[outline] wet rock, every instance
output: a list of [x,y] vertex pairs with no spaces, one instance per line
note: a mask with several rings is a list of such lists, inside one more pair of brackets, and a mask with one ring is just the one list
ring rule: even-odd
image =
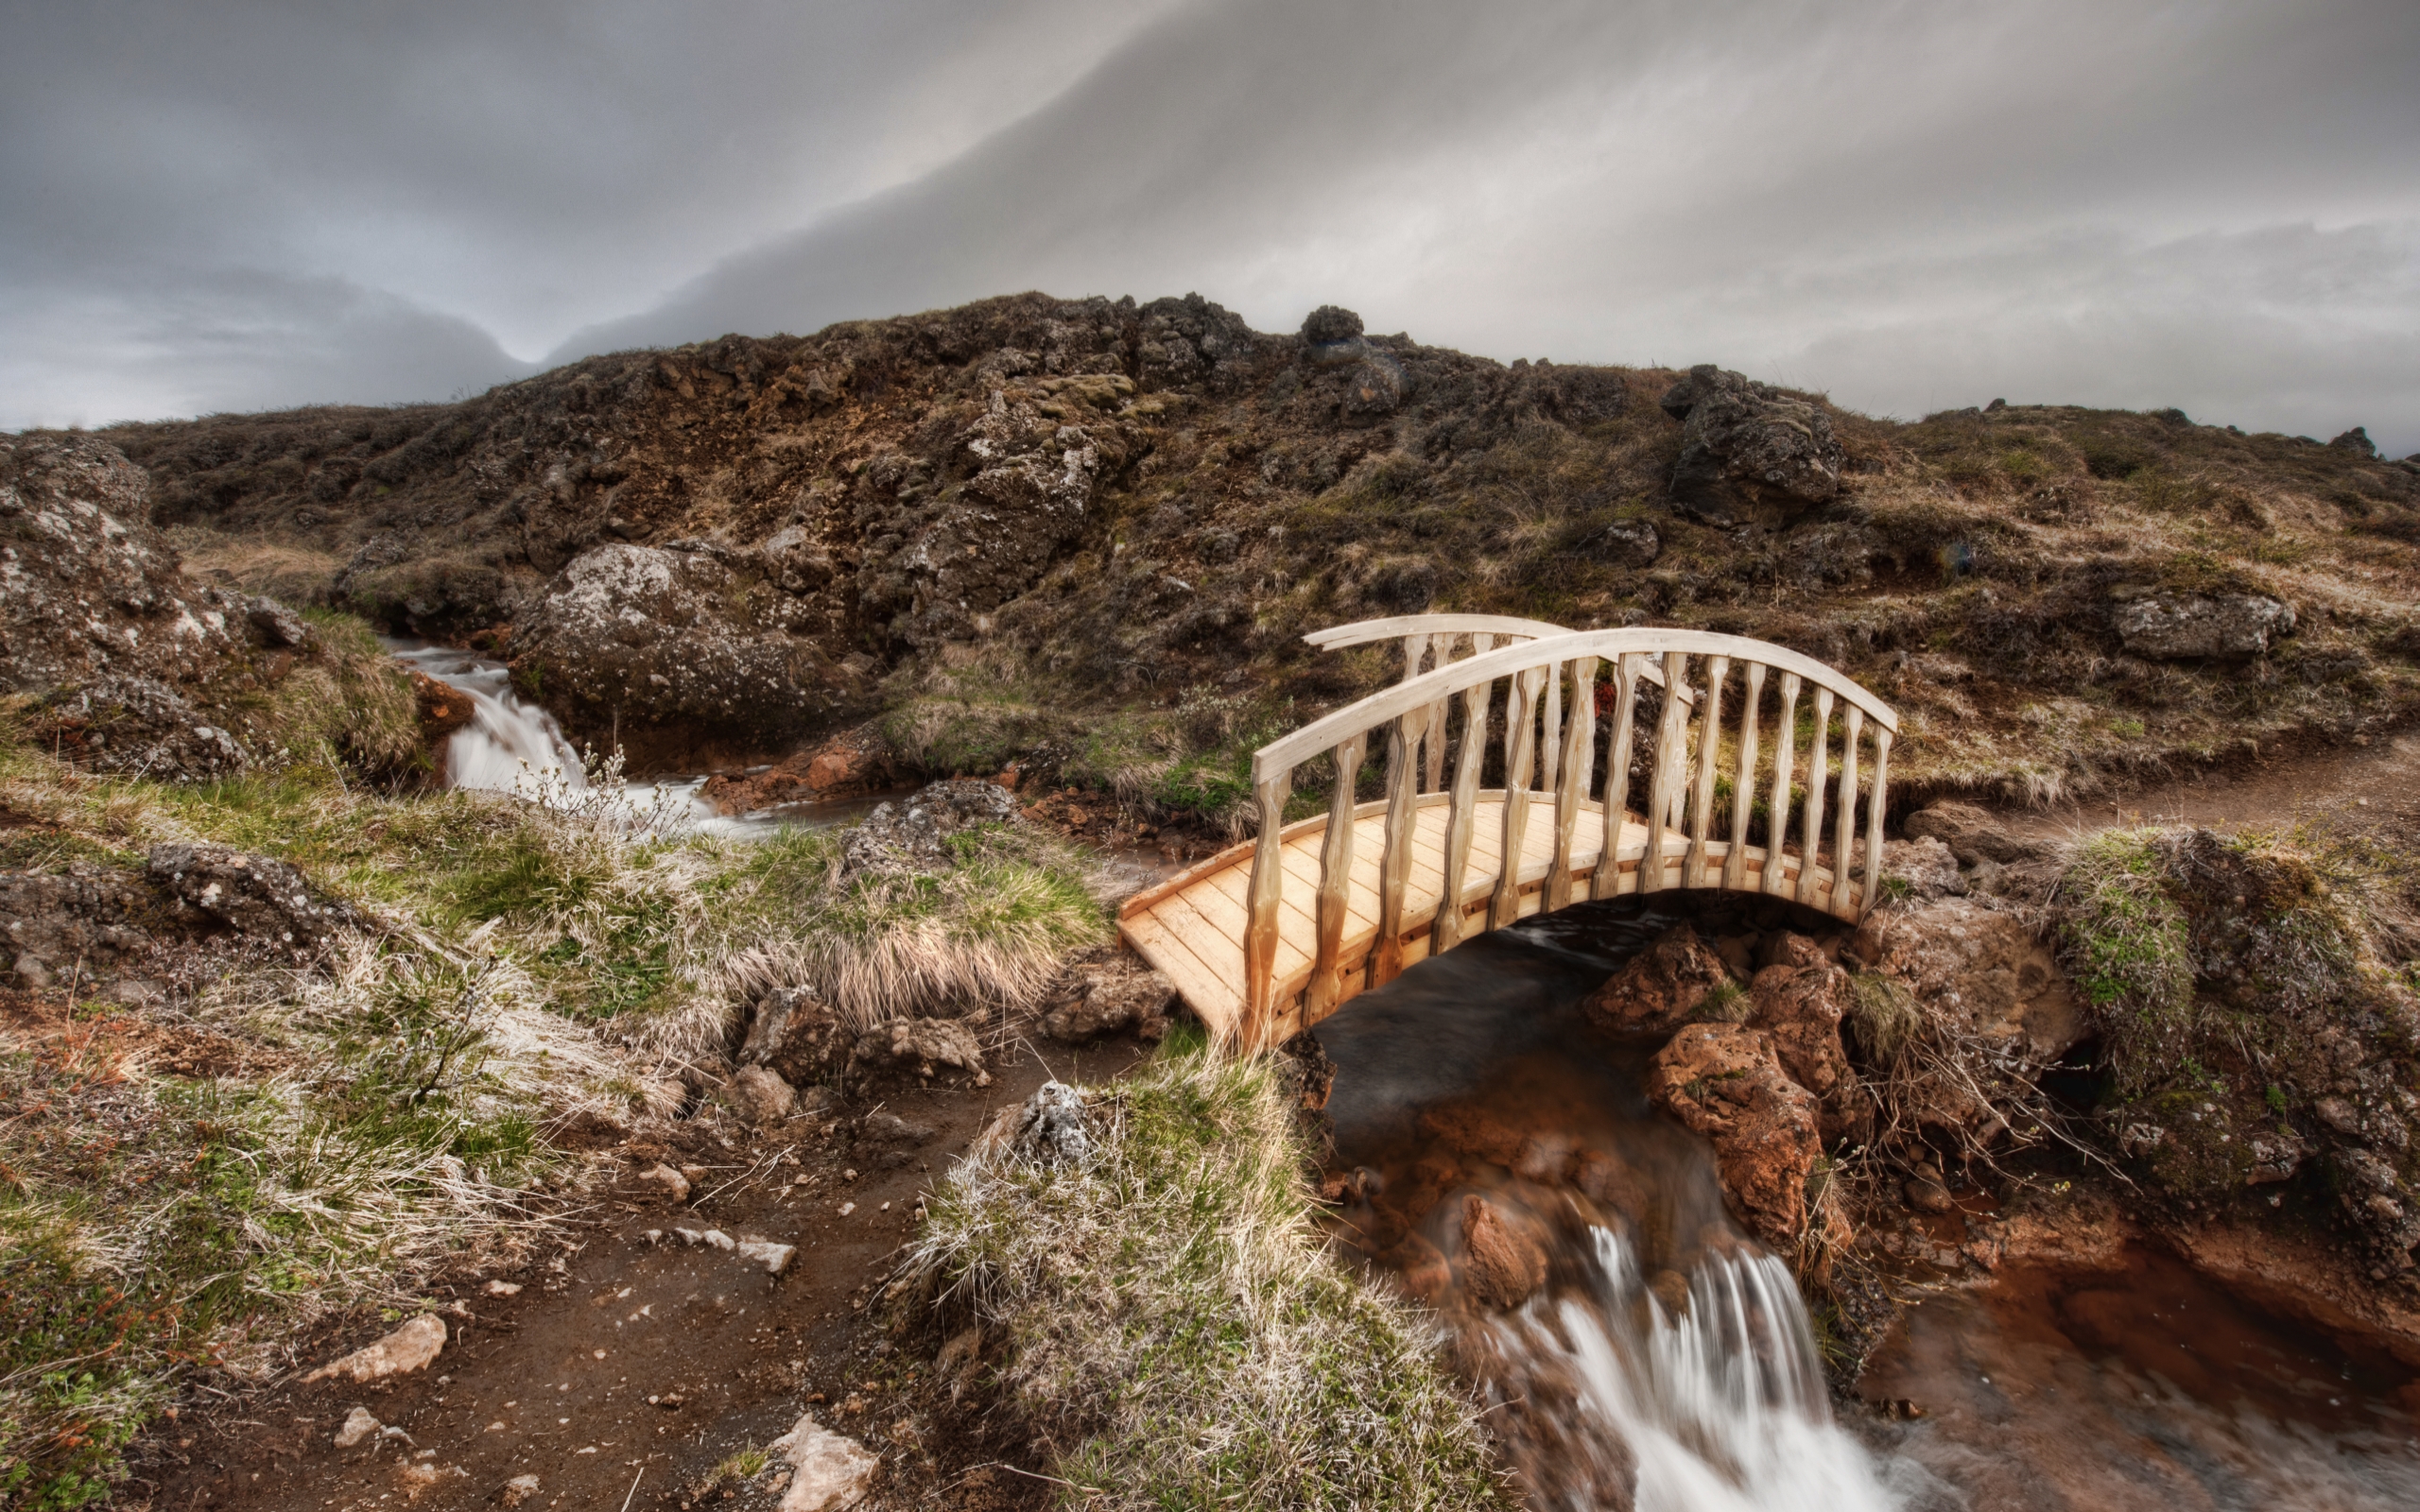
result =
[[1955,1210],[1955,1202],[1945,1186],[1938,1179],[1928,1177],[1916,1177],[1903,1182],[1903,1194],[1909,1207],[1918,1211],[1936,1215],[1948,1213]]
[[883,803],[844,836],[839,877],[843,885],[861,876],[939,872],[952,865],[943,842],[951,835],[977,824],[1023,822],[1014,795],[993,782],[953,779],[933,782],[905,800]]
[[1943,799],[1910,816],[1903,829],[1911,841],[1932,840],[1946,846],[1960,865],[1972,866],[1987,861],[2005,865],[2042,859],[2053,850],[2048,843],[2012,835],[1997,816],[1978,805]]
[[675,1203],[686,1202],[691,1193],[691,1182],[679,1171],[666,1164],[660,1163],[641,1175],[640,1180],[658,1185],[664,1189],[669,1199]]
[[2242,659],[2266,654],[2273,640],[2292,633],[2296,617],[2290,606],[2264,595],[2238,594],[2207,596],[2160,592],[2119,604],[2113,620],[2128,654],[2152,660]]
[[1753,1005],[1747,1022],[1769,1033],[1785,1070],[1793,1081],[1814,1095],[1821,1108],[1822,1136],[1828,1146],[1846,1139],[1862,1143],[1872,1135],[1872,1106],[1861,1096],[1841,1039],[1840,1026],[1854,998],[1848,974],[1829,959],[1812,939],[1794,934],[1784,934],[1774,951],[1774,960],[1756,974],[1749,989]]
[[1642,519],[1618,520],[1583,542],[1582,549],[1594,557],[1617,566],[1639,569],[1651,566],[1660,554],[1661,539],[1652,523]]
[[601,727],[610,720],[682,728],[762,744],[789,738],[845,700],[846,677],[830,664],[815,634],[823,625],[801,619],[800,600],[767,582],[748,559],[732,554],[615,543],[595,547],[571,560],[520,621],[514,639],[514,662],[550,706],[579,722]]
[[325,1365],[303,1378],[307,1383],[341,1375],[361,1384],[421,1369],[437,1358],[448,1337],[443,1319],[426,1313],[408,1321],[372,1344]]
[[1155,1042],[1165,1036],[1177,993],[1172,982],[1165,975],[1120,948],[1076,964],[1062,981],[1042,1020],[1045,1034],[1065,1042],[1081,1042],[1103,1035],[1132,1029],[1145,1041]]
[[1795,1246],[1807,1226],[1806,1178],[1821,1152],[1819,1111],[1814,1096],[1787,1076],[1770,1033],[1741,1024],[1704,1023],[1684,1026],[1651,1062],[1649,1089],[1651,1101],[1712,1143],[1721,1188],[1749,1226],[1765,1243],[1786,1250]]
[[1737,995],[1737,988],[1720,956],[1703,942],[1689,924],[1682,923],[1666,932],[1655,943],[1628,961],[1582,1003],[1590,1018],[1615,1034],[1668,1034],[1707,1009],[1709,996],[1721,995],[1711,1007],[1725,1006],[1721,999]]
[[857,1038],[834,1008],[810,987],[803,985],[772,989],[760,999],[738,1057],[743,1066],[765,1066],[795,1088],[823,1080],[842,1071]]
[[795,1106],[795,1092],[788,1083],[774,1072],[761,1065],[740,1067],[728,1085],[735,1105],[748,1122],[757,1125],[771,1125],[788,1117]]
[[384,1425],[365,1408],[357,1405],[352,1407],[333,1439],[334,1447],[339,1450],[350,1450],[382,1434]]
[[909,1018],[896,1021],[859,1036],[854,1050],[854,1064],[871,1068],[914,1068],[920,1074],[930,1075],[939,1067],[948,1067],[980,1075],[984,1074],[984,1057],[973,1029],[959,1020]]
[[1461,1280],[1466,1293],[1480,1305],[1504,1310],[1518,1308],[1545,1283],[1547,1269],[1547,1255],[1533,1238],[1511,1226],[1495,1206],[1475,1193],[1464,1195],[1461,1215]]
[[303,952],[325,944],[339,929],[361,921],[350,906],[316,896],[298,869],[285,862],[204,842],[154,845],[146,858],[148,877],[172,895],[239,934]]
[[471,724],[476,709],[470,696],[415,669],[406,669],[411,683],[423,735],[432,752],[441,752],[451,736]]
[[1436,1144],[1458,1155],[1512,1169],[1517,1163],[1527,1137],[1480,1107],[1464,1104],[1446,1104],[1423,1110],[1418,1119],[1420,1133]]
[[803,1416],[789,1432],[768,1446],[768,1454],[787,1461],[793,1475],[779,1505],[779,1512],[833,1512],[861,1499],[880,1467],[880,1459],[856,1440],[826,1431],[810,1414]]
[[1807,509],[1836,497],[1844,455],[1827,416],[1813,404],[1710,365],[1699,365],[1666,392],[1660,403],[1666,412],[1684,423],[1683,446],[1672,475],[1669,494],[1676,509],[1723,528],[1751,524],[1773,530],[1788,524]]

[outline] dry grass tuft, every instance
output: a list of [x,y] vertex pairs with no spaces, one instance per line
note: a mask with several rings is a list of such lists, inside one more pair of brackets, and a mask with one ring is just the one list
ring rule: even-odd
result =
[[1433,1325],[1408,1303],[1357,1279],[1335,1261],[1314,1228],[1291,1106],[1270,1061],[1216,1058],[1197,1047],[1173,1049],[1128,1082],[1084,1093],[1093,1151],[1080,1166],[1039,1166],[1004,1143],[974,1152],[942,1182],[905,1268],[945,1326],[974,1318],[1007,1343],[996,1382],[1055,1456],[1071,1504],[1115,1508],[1233,1505],[1265,1509],[1507,1507],[1475,1407],[1445,1375]]

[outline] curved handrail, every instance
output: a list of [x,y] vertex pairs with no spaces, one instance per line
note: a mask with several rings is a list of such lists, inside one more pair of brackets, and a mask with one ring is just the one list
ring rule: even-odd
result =
[[1572,633],[1567,627],[1518,617],[1474,613],[1425,613],[1367,620],[1310,632],[1303,636],[1304,642],[1321,649],[1335,649],[1409,635],[1477,633],[1523,636],[1534,640]]
[[1895,735],[1899,719],[1886,703],[1853,679],[1811,657],[1773,644],[1728,634],[1665,627],[1630,627],[1565,633],[1496,649],[1421,674],[1340,709],[1261,748],[1253,755],[1253,782],[1258,785],[1385,722],[1495,679],[1564,662],[1582,656],[1610,660],[1624,654],[1682,653],[1729,657],[1796,674],[1819,687],[1827,687]]

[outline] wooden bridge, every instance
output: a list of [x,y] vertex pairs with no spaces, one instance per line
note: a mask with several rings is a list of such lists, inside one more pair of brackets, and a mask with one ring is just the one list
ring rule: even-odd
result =
[[[1742,637],[1661,627],[1571,632],[1541,621],[1440,613],[1374,620],[1306,636],[1323,649],[1401,639],[1404,679],[1265,747],[1253,759],[1257,836],[1135,896],[1121,908],[1120,932],[1222,1040],[1248,1049],[1276,1043],[1427,955],[1519,918],[1596,898],[1675,888],[1720,888],[1785,898],[1855,921],[1865,911],[1878,869],[1894,712],[1843,674],[1789,649]],[[1324,756],[1332,768],[1327,813],[1288,824],[1283,820],[1297,767]],[[1358,779],[1374,737],[1385,740],[1385,799],[1357,803]],[[1599,711],[1609,715],[1603,781],[1597,779]],[[1481,788],[1484,770],[1499,755],[1498,787]]]

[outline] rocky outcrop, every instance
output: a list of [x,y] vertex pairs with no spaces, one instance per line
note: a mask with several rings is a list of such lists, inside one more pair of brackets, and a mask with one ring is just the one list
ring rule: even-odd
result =
[[976,824],[1020,822],[1021,812],[1012,794],[994,782],[953,778],[929,784],[905,800],[879,804],[867,818],[850,830],[842,845],[840,883],[870,875],[890,875],[942,870],[951,864],[943,844],[949,836]]
[[1811,938],[1787,932],[1772,944],[1769,962],[1752,979],[1749,1025],[1770,1034],[1782,1065],[1791,1080],[1813,1095],[1819,1104],[1821,1135],[1827,1147],[1847,1140],[1861,1143],[1872,1137],[1872,1106],[1858,1094],[1858,1082],[1841,1040],[1841,1024],[1854,999],[1849,977]]
[[843,1072],[856,1037],[829,1004],[811,988],[803,985],[771,989],[757,1002],[738,1058],[743,1067],[763,1066],[794,1087],[832,1080]]
[[1507,1311],[1520,1307],[1544,1285],[1548,1268],[1545,1250],[1534,1238],[1509,1221],[1495,1206],[1478,1194],[1465,1194],[1462,1202],[1458,1272],[1465,1294],[1480,1306]]
[[1787,1075],[1772,1034],[1744,1024],[1704,1023],[1684,1027],[1652,1059],[1648,1091],[1655,1104],[1712,1144],[1720,1183],[1731,1203],[1762,1241],[1787,1253],[1796,1247],[1808,1226],[1806,1179],[1822,1149],[1816,1097]]
[[[1628,1035],[1666,1035],[1693,1021],[1709,1008],[1728,1008],[1739,996],[1737,985],[1721,958],[1685,922],[1670,929],[1649,948],[1631,958],[1582,1004],[1589,1018],[1613,1033]],[[1742,1017],[1747,1005],[1738,1001],[1729,1018]]]
[[2128,654],[2152,660],[2243,659],[2267,654],[2274,640],[2293,633],[2297,619],[2291,608],[2276,599],[2257,594],[2204,595],[2158,592],[2119,603],[2112,620]]
[[318,894],[291,864],[223,846],[201,843],[170,843],[153,847],[147,857],[147,875],[157,886],[215,922],[241,935],[304,954],[324,944],[340,929],[362,921],[351,906]]
[[854,1048],[853,1064],[878,1069],[910,1069],[928,1078],[942,1067],[975,1074],[980,1084],[988,1083],[981,1048],[971,1026],[959,1020],[911,1018],[898,1020],[859,1036]]
[[682,726],[745,742],[768,745],[789,738],[860,695],[848,670],[829,658],[826,621],[807,600],[781,590],[752,557],[692,544],[686,549],[663,549],[620,543],[596,547],[571,561],[529,610],[513,643],[516,680],[579,728]]
[[1709,524],[1726,527],[1747,524],[1776,530],[1838,494],[1844,454],[1827,416],[1814,404],[1711,365],[1699,365],[1661,397],[1663,410],[1684,423],[1683,447],[1672,474],[1669,493],[1674,508]]
[[65,980],[72,971],[105,972],[144,954],[177,926],[160,896],[138,877],[88,866],[75,866],[63,871],[44,873],[0,872],[0,951],[6,952],[7,985],[41,989]]
[[1872,971],[1903,987],[1925,1017],[1962,1037],[1972,1037],[2010,1065],[2037,1069],[2057,1060],[2088,1031],[2083,1010],[2049,948],[2014,914],[1972,899],[1949,897],[1925,902],[1887,903],[1866,917],[1845,950]]
[[1106,1034],[1131,1030],[1149,1043],[1165,1038],[1177,995],[1172,981],[1122,948],[1112,947],[1071,965],[1045,1009],[1042,1023],[1045,1034],[1062,1041],[1081,1042]]

